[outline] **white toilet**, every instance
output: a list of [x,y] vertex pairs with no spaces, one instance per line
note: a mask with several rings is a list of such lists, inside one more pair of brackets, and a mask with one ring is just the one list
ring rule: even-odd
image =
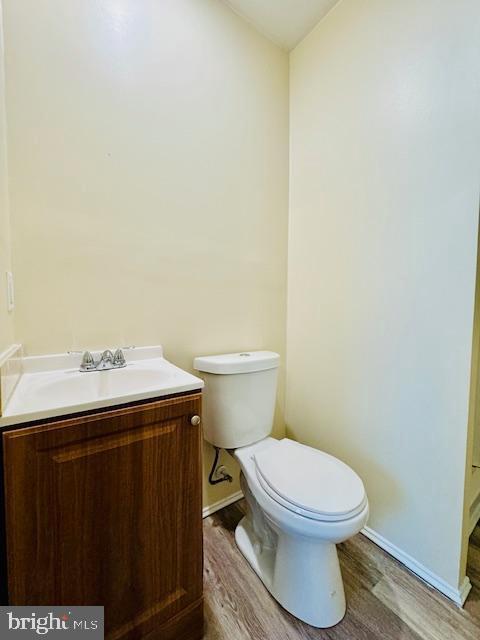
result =
[[193,364],[205,380],[204,435],[206,440],[217,447],[229,450],[242,468],[241,483],[248,506],[248,513],[237,526],[235,536],[238,547],[271,594],[286,610],[310,625],[323,628],[333,626],[343,618],[346,608],[343,584],[335,545],[357,534],[366,523],[368,515],[368,501],[362,481],[354,471],[341,461],[323,452],[287,439],[277,440],[269,437],[273,422],[279,360],[278,354],[266,351],[197,357]]

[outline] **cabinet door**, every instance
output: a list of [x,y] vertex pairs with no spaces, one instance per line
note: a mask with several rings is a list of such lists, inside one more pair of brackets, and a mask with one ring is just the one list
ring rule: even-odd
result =
[[191,424],[191,417],[201,411],[201,395],[195,394],[21,429],[4,433],[7,538],[10,605],[105,605],[106,631],[110,640],[139,638],[149,633],[202,597],[202,532],[201,509],[200,428]]

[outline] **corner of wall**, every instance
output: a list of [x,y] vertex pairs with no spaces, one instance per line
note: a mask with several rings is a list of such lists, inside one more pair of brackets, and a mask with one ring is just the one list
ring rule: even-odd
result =
[[2,142],[0,146],[0,353],[14,342],[14,312],[8,310],[5,278],[7,271],[11,271],[12,257],[9,187],[8,174],[8,155],[7,134],[5,69],[4,58],[5,54],[4,47],[3,6],[0,0],[0,138]]

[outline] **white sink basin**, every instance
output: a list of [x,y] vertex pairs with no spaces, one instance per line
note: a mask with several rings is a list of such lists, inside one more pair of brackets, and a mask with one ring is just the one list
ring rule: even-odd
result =
[[[127,366],[123,368],[104,371],[82,372],[78,370],[79,356],[58,355],[23,358],[24,371],[0,420],[0,426],[68,414],[145,399],[163,396],[203,388],[202,380],[180,369],[165,359],[161,347],[131,349],[126,352]],[[72,357],[78,362],[72,367]]]
[[59,400],[63,403],[72,404],[91,401],[92,397],[97,398],[115,397],[139,393],[149,389],[157,389],[174,380],[174,374],[166,368],[140,368],[132,364],[124,368],[98,372],[81,373],[76,371],[65,371],[46,374],[34,374],[31,379],[24,381],[29,383],[25,390],[29,395],[22,400],[36,406],[46,402],[55,402]]

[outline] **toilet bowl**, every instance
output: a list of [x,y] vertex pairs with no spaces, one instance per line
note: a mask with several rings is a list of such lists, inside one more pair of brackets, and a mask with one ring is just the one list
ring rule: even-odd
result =
[[[253,445],[236,449],[232,453],[239,463],[242,471],[242,488],[248,504],[247,514],[236,528],[235,537],[238,546],[267,589],[286,610],[312,626],[324,628],[335,625],[344,617],[346,606],[343,584],[335,545],[357,534],[366,523],[368,516],[368,503],[361,480],[351,469],[335,458],[317,450],[286,439],[279,441],[272,438],[267,438]],[[331,484],[323,486],[315,483],[329,476]],[[306,468],[301,464],[305,462],[315,465]]]
[[336,545],[358,533],[366,523],[368,516],[368,501],[362,481],[350,467],[331,455],[288,439],[276,440],[269,435],[272,430],[279,361],[279,355],[265,350],[195,358],[194,365],[205,380],[204,413],[204,435],[206,440],[217,447],[226,449],[239,463],[241,470],[241,486],[247,502],[247,513],[237,526],[235,536],[238,547],[262,582],[276,600],[293,615],[312,626],[324,628],[337,624],[345,614],[346,604]]

